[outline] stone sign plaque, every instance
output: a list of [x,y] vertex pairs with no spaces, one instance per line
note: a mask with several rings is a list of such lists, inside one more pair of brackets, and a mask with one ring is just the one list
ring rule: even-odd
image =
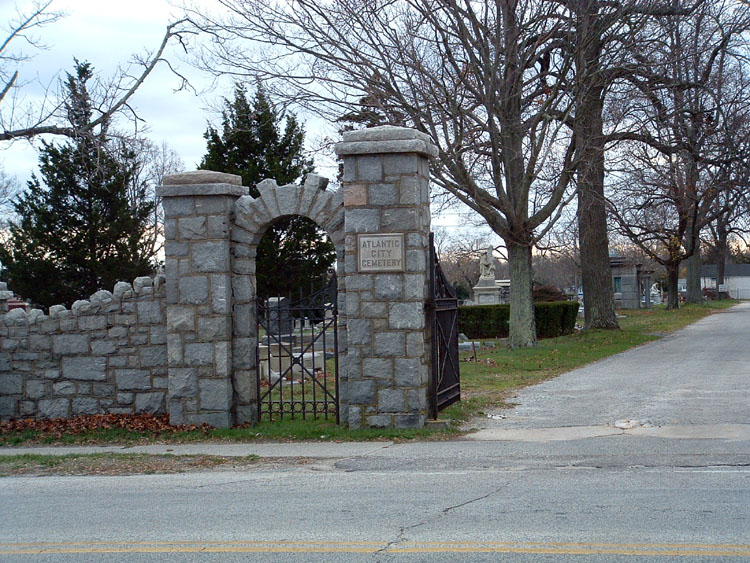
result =
[[405,271],[404,233],[389,233],[387,234],[359,234],[357,240],[357,260],[359,272],[382,272]]

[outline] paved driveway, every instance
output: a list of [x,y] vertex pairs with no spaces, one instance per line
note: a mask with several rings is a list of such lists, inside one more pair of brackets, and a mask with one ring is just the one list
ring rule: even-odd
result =
[[[553,435],[556,428],[566,428],[569,435],[576,427],[584,435],[600,435],[608,429],[616,430],[615,422],[633,421],[620,426],[636,425],[635,431],[645,433],[686,432],[698,437],[739,432],[742,436],[750,427],[750,303],[742,303],[730,309],[715,313],[677,333],[560,376],[544,383],[522,390],[513,401],[518,404],[514,409],[496,412],[507,417],[501,420],[487,419],[473,421],[474,425],[496,431],[480,432],[477,438],[490,439],[503,435],[496,430],[507,430],[505,436],[523,436],[522,429],[533,430],[547,429],[547,435]],[[667,427],[660,431],[648,427]]]

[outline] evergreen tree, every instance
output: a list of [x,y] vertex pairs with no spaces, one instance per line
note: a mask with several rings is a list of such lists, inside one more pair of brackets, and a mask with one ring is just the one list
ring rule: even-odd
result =
[[[260,86],[251,104],[244,86],[237,84],[235,88],[233,101],[224,99],[225,108],[222,114],[222,133],[210,126],[204,135],[207,140],[207,152],[198,168],[240,175],[253,197],[259,196],[256,184],[267,178],[275,179],[279,185],[296,182],[313,170],[313,162],[303,155],[304,129],[293,114],[286,116],[275,108]],[[262,297],[291,294],[295,296],[307,293],[315,282],[322,277],[335,261],[335,247],[314,222],[304,217],[292,216],[279,219],[269,228],[258,247],[256,258],[257,294]],[[280,126],[285,121],[283,135]]]
[[122,143],[108,139],[108,122],[94,130],[86,126],[94,120],[92,102],[86,83],[94,76],[90,64],[76,62],[74,74],[68,74],[65,85],[67,92],[66,113],[71,128],[81,132],[62,145],[44,142],[39,161],[42,180],[34,175],[14,204],[17,219],[11,222],[8,241],[0,248],[0,260],[4,266],[3,276],[13,291],[46,307],[55,304],[71,305],[76,299],[85,299],[100,289],[111,289],[118,280],[128,281],[151,272],[154,266],[153,250],[142,242],[154,204],[146,198],[145,186],[138,187],[134,198],[132,176],[137,156]]

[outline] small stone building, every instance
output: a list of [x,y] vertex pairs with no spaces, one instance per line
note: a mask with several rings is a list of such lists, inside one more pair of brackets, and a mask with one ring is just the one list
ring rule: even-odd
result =
[[618,255],[615,251],[610,251],[610,265],[613,284],[615,307],[619,309],[636,309],[651,306],[650,291],[654,272],[652,270],[644,269],[642,264]]

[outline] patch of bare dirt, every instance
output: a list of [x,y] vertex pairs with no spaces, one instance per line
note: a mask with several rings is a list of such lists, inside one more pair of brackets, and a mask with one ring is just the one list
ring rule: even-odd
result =
[[229,457],[198,455],[185,455],[181,456],[136,454],[95,454],[88,455],[47,456],[35,455],[5,456],[0,458],[0,476],[34,475],[38,476],[63,475],[123,475],[180,473],[218,470],[231,471],[258,468],[259,460],[258,456],[236,457]]

